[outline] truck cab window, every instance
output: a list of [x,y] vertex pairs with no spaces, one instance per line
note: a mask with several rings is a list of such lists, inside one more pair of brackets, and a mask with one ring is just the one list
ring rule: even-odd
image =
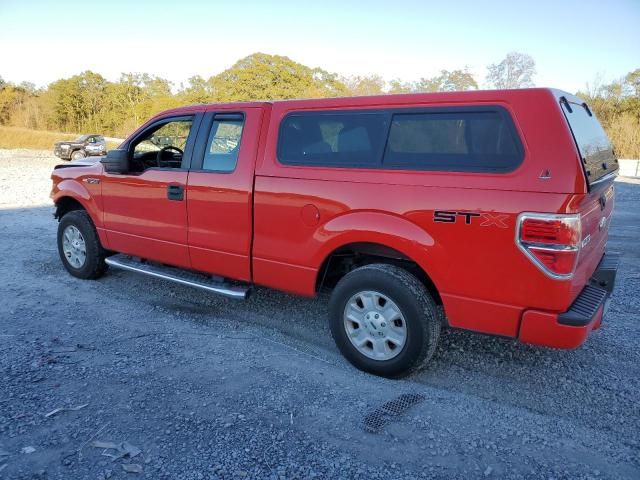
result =
[[157,167],[162,168],[181,168],[184,152],[191,127],[193,122],[192,119],[183,119],[161,124],[158,127],[147,132],[133,144],[131,163],[131,170],[134,172],[141,172],[149,168]]
[[215,118],[210,132],[202,168],[205,170],[220,172],[232,172],[235,170],[241,143],[241,138],[244,121],[241,114],[230,118]]

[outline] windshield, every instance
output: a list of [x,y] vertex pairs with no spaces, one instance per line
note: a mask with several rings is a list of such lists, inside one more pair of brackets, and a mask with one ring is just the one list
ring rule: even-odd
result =
[[609,173],[615,172],[618,168],[618,163],[606,133],[586,103],[580,104],[562,100],[561,104],[565,115],[568,121],[581,157],[588,183],[592,184]]
[[81,135],[74,141],[79,142],[83,142],[90,136],[88,135]]

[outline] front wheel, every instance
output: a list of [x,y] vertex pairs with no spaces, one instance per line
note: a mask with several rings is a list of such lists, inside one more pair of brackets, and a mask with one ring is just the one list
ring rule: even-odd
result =
[[59,255],[66,270],[73,276],[84,279],[96,279],[103,275],[108,267],[105,262],[106,253],[101,244],[94,226],[87,212],[83,210],[74,210],[64,215],[60,221],[58,227],[57,240]]
[[357,368],[370,373],[391,378],[405,376],[423,367],[433,355],[439,338],[441,323],[437,306],[424,286],[414,275],[397,266],[385,264],[371,264],[355,269],[342,278],[332,293],[329,306],[331,331],[335,341],[344,356]]

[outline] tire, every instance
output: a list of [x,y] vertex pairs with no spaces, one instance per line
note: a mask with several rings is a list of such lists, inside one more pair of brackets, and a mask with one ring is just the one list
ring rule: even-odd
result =
[[[61,260],[66,270],[75,277],[83,279],[96,279],[102,276],[108,268],[105,262],[106,253],[101,244],[94,225],[86,211],[82,210],[74,210],[65,214],[61,219],[58,226],[57,241],[58,249]],[[65,233],[69,235],[65,244]],[[77,232],[81,239],[73,235]],[[84,259],[80,253],[84,249]]]
[[85,158],[86,156],[84,152],[80,150],[75,150],[71,155],[71,160],[79,160]]
[[[405,376],[424,367],[434,354],[440,334],[441,324],[440,312],[433,299],[422,283],[412,274],[397,266],[386,264],[371,264],[353,270],[341,279],[332,293],[329,304],[330,326],[333,337],[342,354],[357,368],[366,372],[389,378],[397,378]],[[404,342],[399,341],[402,331],[404,331]],[[355,343],[362,344],[358,348]]]

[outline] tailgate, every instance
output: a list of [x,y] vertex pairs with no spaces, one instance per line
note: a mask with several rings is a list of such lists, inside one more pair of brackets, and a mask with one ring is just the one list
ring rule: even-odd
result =
[[584,280],[583,285],[592,275],[601,259],[605,249],[614,206],[614,191],[613,180],[593,190],[586,195],[580,207],[582,238],[582,246],[579,257],[576,274],[579,280]]

